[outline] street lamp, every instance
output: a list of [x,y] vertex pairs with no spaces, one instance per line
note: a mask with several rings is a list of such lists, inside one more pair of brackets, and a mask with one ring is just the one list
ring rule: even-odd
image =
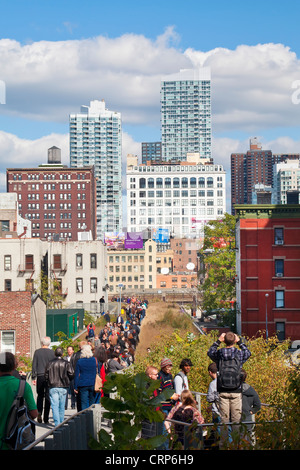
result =
[[266,302],[266,338],[268,341],[268,325],[267,312],[268,314],[267,309],[267,303],[269,295],[268,293],[265,294]]

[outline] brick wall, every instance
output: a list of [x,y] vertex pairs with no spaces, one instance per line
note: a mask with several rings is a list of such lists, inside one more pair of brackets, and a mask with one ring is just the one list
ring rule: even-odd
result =
[[[15,331],[15,355],[30,356],[31,326],[31,293],[26,291],[18,291],[16,292],[0,292],[0,335],[4,331]],[[0,343],[0,349],[2,345],[2,340]]]

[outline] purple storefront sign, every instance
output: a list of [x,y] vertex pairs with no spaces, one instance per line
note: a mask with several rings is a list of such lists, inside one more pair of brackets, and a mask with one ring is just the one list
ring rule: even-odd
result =
[[143,247],[143,236],[142,232],[127,232],[125,235],[125,243],[124,248],[127,249],[142,249]]

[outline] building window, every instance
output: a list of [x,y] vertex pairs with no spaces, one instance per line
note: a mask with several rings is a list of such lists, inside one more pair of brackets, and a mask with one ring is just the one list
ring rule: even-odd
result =
[[34,267],[34,259],[33,255],[25,255],[25,269],[28,270],[32,271]]
[[282,259],[276,259],[275,262],[275,276],[278,277],[283,277],[284,275],[284,260]]
[[11,279],[5,279],[4,282],[4,290],[7,292],[11,292],[12,288]]
[[54,269],[61,269],[61,255],[59,254],[54,254],[53,257],[53,265]]
[[83,261],[82,254],[76,254],[76,268],[82,268],[83,266]]
[[276,334],[279,341],[284,341],[286,339],[285,334],[285,322],[276,322]]
[[93,314],[97,313],[97,309],[98,303],[97,301],[91,301],[91,305],[90,303],[91,309],[91,313],[95,313]]
[[2,220],[1,219],[0,224],[1,231],[9,231],[9,220]]
[[90,257],[90,265],[91,269],[96,269],[97,267],[97,254],[91,254]]
[[76,292],[78,293],[82,293],[83,291],[83,279],[81,278],[76,278]]
[[4,270],[6,271],[10,271],[11,269],[11,255],[4,255]]
[[10,352],[13,354],[15,354],[15,331],[11,330],[9,331],[2,331],[1,334],[1,347],[0,349],[2,353],[5,352]]
[[97,291],[97,278],[91,278],[90,281],[90,292],[92,293],[96,293]]
[[275,293],[275,307],[278,308],[284,308],[285,306],[285,292],[282,290],[276,290]]
[[275,245],[280,245],[284,243],[284,229],[282,228],[275,228],[274,231],[274,241]]

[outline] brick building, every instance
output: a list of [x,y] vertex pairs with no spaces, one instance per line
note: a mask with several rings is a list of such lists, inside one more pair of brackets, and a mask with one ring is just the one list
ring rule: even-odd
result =
[[96,186],[93,166],[81,168],[68,168],[60,163],[60,149],[54,147],[48,150],[48,163],[35,168],[7,168],[7,193],[17,193],[19,216],[31,221],[32,237],[44,239],[52,238],[78,240],[78,232],[85,230],[91,233],[92,238],[96,240]]
[[231,154],[231,198],[232,214],[235,214],[235,204],[249,204],[253,203],[253,196],[255,193],[255,186],[259,184],[268,187],[273,188],[274,182],[274,165],[287,160],[299,160],[299,154],[273,154],[271,150],[264,150],[260,142],[259,143],[256,137],[250,139],[250,149],[245,153],[235,153]]
[[240,312],[237,316],[238,333],[252,337],[260,331],[265,331],[267,336],[277,335],[280,340],[289,338],[293,341],[300,338],[300,204],[275,205],[265,204],[263,205],[236,205],[237,223],[236,239],[237,253],[237,307]]
[[186,271],[188,265],[193,264],[195,271],[198,271],[198,255],[200,247],[200,239],[178,238],[171,238],[170,241],[171,250],[173,250],[173,272],[182,271]]
[[0,352],[11,352],[18,356],[33,357],[34,350],[40,347],[40,340],[46,333],[46,306],[38,295],[33,295],[27,291],[19,291],[15,292],[0,292]]

